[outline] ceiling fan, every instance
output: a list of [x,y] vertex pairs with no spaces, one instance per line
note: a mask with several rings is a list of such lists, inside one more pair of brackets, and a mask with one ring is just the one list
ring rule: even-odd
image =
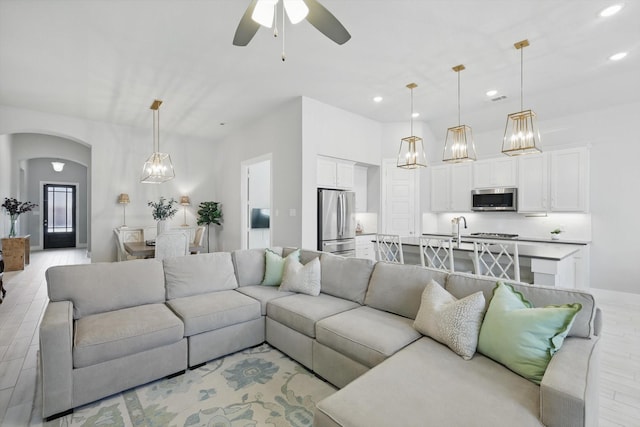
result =
[[[305,19],[328,38],[341,45],[347,42],[352,37],[349,33],[333,14],[316,0],[283,0],[283,22],[285,12],[292,24],[296,24]],[[233,46],[246,46],[252,39],[257,32],[261,25],[270,28],[276,20],[276,28],[273,35],[278,36],[276,10],[278,0],[252,0],[240,21],[233,40]]]

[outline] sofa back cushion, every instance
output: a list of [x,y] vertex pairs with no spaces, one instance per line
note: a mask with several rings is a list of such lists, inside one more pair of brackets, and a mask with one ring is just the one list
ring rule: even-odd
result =
[[[317,251],[313,250],[301,249],[300,254],[300,261],[302,264],[306,264],[312,260],[321,256],[325,252]],[[297,249],[298,248],[286,247],[283,250],[282,256],[285,257]]]
[[[260,285],[264,279],[265,267],[265,249],[245,249],[232,252],[232,258],[237,280],[239,286],[247,286]],[[281,247],[274,247],[270,250],[281,256],[283,251]]]
[[[557,305],[577,303],[581,304],[582,308],[576,316],[568,336],[588,338],[594,334],[594,319],[597,307],[593,296],[587,292],[514,282],[507,282],[518,292],[535,307],[542,307],[550,305]],[[483,278],[468,274],[460,273],[451,273],[447,279],[445,289],[457,298],[462,298],[475,292],[482,291],[488,308],[492,295],[498,279],[493,278]]]
[[168,300],[219,291],[230,290],[237,288],[237,284],[230,252],[216,252],[172,258],[168,258],[163,261],[166,284],[166,296]]
[[50,267],[46,272],[48,294],[51,301],[71,301],[73,305],[73,314],[75,320],[90,315],[146,304],[165,302],[165,290],[162,264],[154,259],[109,263],[95,263],[91,264]]
[[365,300],[365,305],[378,309],[400,315],[407,318],[415,319],[421,302],[421,297],[425,287],[432,279],[439,283],[445,283],[447,273],[439,270],[413,265],[405,265],[382,262],[377,262],[375,266],[370,281]]
[[369,282],[375,263],[374,261],[366,259],[348,258],[327,253],[323,253],[320,258],[321,264],[321,291],[326,294],[356,302],[363,305]]

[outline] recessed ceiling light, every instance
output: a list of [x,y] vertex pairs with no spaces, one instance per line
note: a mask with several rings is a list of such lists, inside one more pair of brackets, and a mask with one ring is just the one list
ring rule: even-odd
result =
[[610,56],[609,59],[613,61],[618,61],[626,57],[627,56],[627,52],[620,52]]
[[495,96],[496,94],[497,96],[498,91],[496,90],[490,90],[486,92],[486,96],[491,97]]
[[623,7],[623,4],[617,4],[610,6],[602,10],[599,15],[602,17],[609,17],[614,15],[620,11]]
[[412,112],[412,117],[415,118],[419,117],[420,115],[420,113],[418,112],[414,112],[413,114]]
[[373,99],[374,102],[379,103],[383,100],[383,97],[379,96],[375,96]]

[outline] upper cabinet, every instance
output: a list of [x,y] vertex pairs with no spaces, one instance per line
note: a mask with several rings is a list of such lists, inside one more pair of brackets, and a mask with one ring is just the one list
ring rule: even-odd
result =
[[550,210],[557,212],[583,212],[588,211],[589,207],[588,194],[589,185],[588,184],[589,178],[588,163],[589,165],[588,150],[585,148],[577,148],[550,152],[550,192],[551,196],[550,205]]
[[519,192],[519,202],[518,211],[523,212],[585,212],[589,210],[588,195],[588,151],[585,147],[547,152],[541,154],[522,156],[518,158]]
[[472,163],[460,163],[460,164],[436,166],[431,168],[431,203],[432,211],[437,212],[465,212],[470,211],[471,191],[473,182]]
[[317,186],[324,188],[353,189],[354,185],[354,162],[318,156],[317,165]]
[[512,187],[516,186],[517,180],[517,165],[515,159],[510,157],[500,158],[478,161],[474,162],[473,167],[473,188],[479,188],[506,187]]

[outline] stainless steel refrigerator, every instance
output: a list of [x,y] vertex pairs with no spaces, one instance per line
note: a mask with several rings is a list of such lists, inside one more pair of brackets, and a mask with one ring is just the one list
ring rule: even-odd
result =
[[339,255],[346,256],[355,256],[355,230],[356,226],[355,213],[355,193],[350,191],[345,191],[325,189],[318,189],[318,250],[329,252]]

